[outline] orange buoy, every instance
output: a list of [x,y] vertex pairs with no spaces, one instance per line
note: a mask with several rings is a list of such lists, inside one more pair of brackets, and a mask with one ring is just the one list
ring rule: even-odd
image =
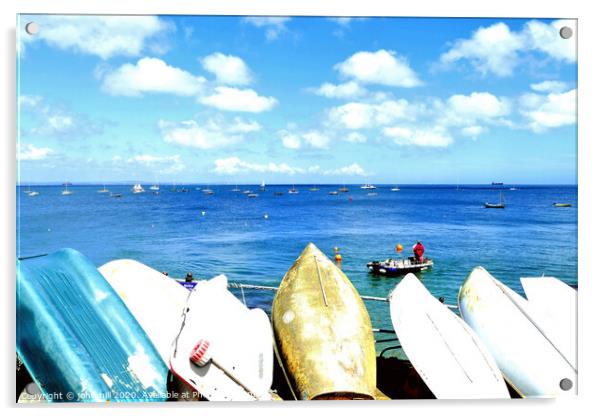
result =
[[337,252],[335,255],[335,261],[337,262],[341,262],[342,260],[342,256],[341,254]]
[[396,251],[399,252],[403,251],[403,246],[401,244],[397,244],[396,247]]

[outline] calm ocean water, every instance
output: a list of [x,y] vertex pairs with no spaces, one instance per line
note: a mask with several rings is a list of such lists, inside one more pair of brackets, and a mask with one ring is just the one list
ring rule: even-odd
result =
[[[444,297],[447,303],[455,304],[459,287],[473,267],[481,265],[506,284],[521,293],[520,276],[555,276],[570,284],[577,284],[577,186],[516,186],[517,190],[504,190],[506,209],[485,209],[482,203],[499,201],[499,191],[485,186],[403,186],[400,192],[390,192],[390,186],[379,187],[377,196],[370,196],[357,185],[349,186],[350,193],[332,196],[327,193],[340,186],[319,186],[319,192],[309,192],[310,186],[297,186],[299,194],[287,194],[288,186],[270,186],[255,199],[231,191],[232,186],[212,186],[214,196],[203,195],[199,185],[188,185],[189,193],[170,192],[171,185],[164,185],[158,196],[151,193],[131,194],[131,186],[107,186],[111,191],[123,193],[122,199],[96,192],[102,186],[72,186],[73,195],[61,196],[61,186],[31,186],[41,194],[31,198],[24,193],[25,187],[17,188],[17,256],[25,256],[48,253],[67,246],[81,251],[98,266],[115,259],[132,258],[175,277],[191,272],[198,278],[208,278],[224,272],[231,281],[276,286],[308,242],[313,242],[330,257],[334,259],[334,246],[339,247],[343,258],[341,267],[361,294],[386,297],[400,279],[373,276],[367,273],[367,261],[397,256],[394,247],[399,243],[404,246],[403,256],[411,255],[411,247],[419,238],[426,247],[426,255],[435,261],[434,269],[421,274],[421,280],[434,295]],[[386,303],[366,301],[375,328],[392,328]],[[249,306],[259,306],[270,312],[274,293],[247,290],[244,295]],[[570,202],[572,208],[553,208],[553,202]],[[257,186],[240,186],[257,192]],[[284,192],[281,197],[272,192]]]

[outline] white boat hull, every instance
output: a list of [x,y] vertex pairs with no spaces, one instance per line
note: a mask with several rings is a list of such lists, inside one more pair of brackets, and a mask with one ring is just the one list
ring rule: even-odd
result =
[[542,322],[541,315],[523,298],[495,279],[483,267],[478,267],[473,270],[460,289],[458,303],[462,317],[477,334],[490,351],[507,380],[522,397],[557,397],[563,395],[574,395],[576,391],[577,371],[547,336],[540,326]]
[[509,393],[501,373],[490,353],[467,324],[437,299],[432,296],[414,274],[407,274],[390,295],[390,310],[392,323],[405,353],[431,391],[439,399],[470,399],[509,398]]
[[[273,400],[270,391],[273,373],[273,338],[271,324],[267,315],[260,309],[250,310],[237,299],[227,288],[227,278],[222,275],[207,281],[200,281],[191,292],[188,300],[185,320],[177,327],[182,329],[176,340],[175,348],[170,359],[170,367],[173,373],[189,386],[196,390],[209,400],[230,401]],[[191,351],[200,340],[206,340],[211,344],[212,360],[203,366],[199,366],[190,360]]]

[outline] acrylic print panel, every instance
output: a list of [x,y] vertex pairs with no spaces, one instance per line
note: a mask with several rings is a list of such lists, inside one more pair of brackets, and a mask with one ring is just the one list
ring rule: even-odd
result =
[[560,397],[577,393],[576,343],[577,251],[576,20],[519,19],[173,16],[20,15],[18,19],[17,346],[17,401],[249,401],[260,400]]

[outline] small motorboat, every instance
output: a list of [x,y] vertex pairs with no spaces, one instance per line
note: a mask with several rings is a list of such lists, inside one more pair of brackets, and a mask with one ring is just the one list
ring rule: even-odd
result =
[[111,192],[110,197],[115,198],[121,198],[122,196],[122,194],[120,193],[112,193]]
[[296,189],[295,188],[293,184],[293,187],[290,189],[288,191],[289,194],[297,194],[300,192]]
[[319,188],[318,187],[314,185],[315,186],[313,186],[310,188],[309,189],[310,192],[315,192],[319,191]]
[[554,203],[553,206],[556,207],[570,207],[573,206],[569,203]]
[[39,194],[39,192],[35,191],[30,191],[28,194],[28,196],[33,197],[38,196]]
[[369,190],[373,190],[376,189],[376,186],[370,184],[366,184],[362,186],[361,185],[361,189]]
[[250,198],[257,198],[258,196],[258,194],[256,193],[251,193],[247,194],[247,197]]
[[334,196],[338,195],[338,191],[332,191],[328,193],[330,194],[328,195],[336,195]]
[[394,187],[390,189],[392,190],[390,191],[395,192],[399,192],[401,189],[397,186]]
[[413,257],[409,257],[406,259],[388,259],[384,261],[373,261],[366,264],[371,273],[386,276],[397,276],[424,271],[432,268],[434,263],[432,259],[424,258],[422,262]]

